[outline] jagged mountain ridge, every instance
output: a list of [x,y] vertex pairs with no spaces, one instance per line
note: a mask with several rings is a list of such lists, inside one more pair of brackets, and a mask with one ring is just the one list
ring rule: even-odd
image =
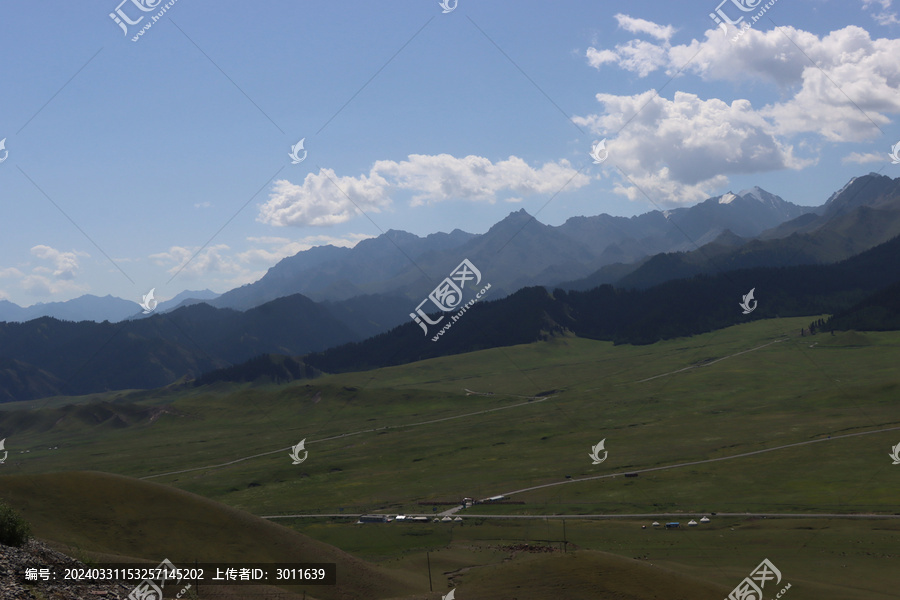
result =
[[259,280],[226,293],[212,303],[216,306],[241,309],[290,293],[302,293],[315,300],[339,301],[362,294],[398,293],[414,299],[426,294],[464,258],[471,260],[492,284],[493,295],[506,295],[526,285],[550,284],[588,275],[600,267],[618,262],[629,262],[657,253],[691,249],[714,240],[727,229],[742,237],[750,237],[813,209],[795,205],[758,187],[740,193],[713,197],[694,206],[664,211],[655,210],[635,217],[616,217],[606,214],[588,217],[573,217],[557,227],[543,224],[523,210],[512,213],[482,234],[471,234],[456,230],[448,234],[440,233],[421,238],[410,233],[392,230],[376,238],[363,241],[352,249],[317,251],[316,260],[312,260],[312,249],[281,260]]
[[[559,284],[564,289],[583,290],[609,283],[622,287],[645,288],[675,279],[704,274],[714,274],[736,269],[766,266],[786,266],[833,263],[851,257],[900,235],[900,178],[893,180],[885,176],[871,174],[853,180],[833,195],[815,212],[808,213],[764,232],[756,238],[744,239],[728,229],[711,243],[688,252],[662,253],[628,264],[620,263],[604,267],[584,278]],[[722,198],[731,201],[727,194]]]

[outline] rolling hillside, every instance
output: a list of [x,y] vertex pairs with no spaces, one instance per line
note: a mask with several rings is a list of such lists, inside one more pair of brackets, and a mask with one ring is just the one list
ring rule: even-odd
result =
[[307,591],[313,598],[342,600],[388,598],[410,593],[413,588],[399,577],[339,550],[273,523],[193,494],[162,485],[104,473],[70,471],[56,474],[0,477],[0,496],[17,508],[32,525],[34,535],[62,546],[89,552],[107,561],[119,560],[125,562],[141,559],[157,563],[166,557],[176,565],[187,565],[195,562],[272,563],[333,562],[337,564],[337,586],[308,586]]

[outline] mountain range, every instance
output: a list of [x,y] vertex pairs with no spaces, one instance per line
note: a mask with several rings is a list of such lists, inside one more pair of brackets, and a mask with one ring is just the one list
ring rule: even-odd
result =
[[[118,322],[126,319],[143,317],[143,311],[137,301],[126,300],[109,295],[103,297],[87,294],[68,301],[35,304],[25,308],[5,300],[0,300],[0,321],[9,322],[23,322],[46,316],[67,321],[103,321]],[[157,303],[156,311],[165,312],[181,306],[215,299],[220,295],[208,290],[200,291],[184,291],[167,301]]]
[[[279,261],[259,280],[219,295],[208,290],[184,292],[158,306],[155,312],[165,312],[203,300],[216,307],[245,310],[286,295],[300,293],[316,301],[336,303],[353,298],[378,295],[403,296],[411,300],[426,295],[465,256],[490,276],[495,295],[505,295],[527,285],[555,285],[561,282],[587,276],[606,265],[631,262],[658,253],[691,250],[714,240],[726,231],[748,238],[815,209],[798,206],[756,187],[737,194],[727,193],[692,206],[666,211],[655,210],[632,218],[606,215],[572,217],[560,226],[544,225],[523,210],[511,214],[481,235],[457,230],[420,237],[404,231],[390,230],[375,238],[361,241],[353,248],[318,246]],[[117,321],[144,316],[136,301],[86,295],[69,301],[34,305],[24,308],[7,301],[0,301],[0,321],[21,322],[44,316],[71,321]]]
[[[585,291],[552,290],[539,287],[527,287],[504,299],[478,303],[467,311],[436,343],[412,322],[359,343],[352,343],[300,357],[306,367],[329,373],[365,370],[489,348],[530,343],[558,335],[574,335],[585,338],[641,345],[664,339],[695,335],[756,319],[837,313],[833,325],[852,324],[862,310],[873,329],[886,329],[898,321],[897,304],[888,294],[900,284],[900,236],[836,264],[783,267],[759,267],[673,280],[645,289],[627,289],[605,285]],[[739,309],[740,299],[753,288],[756,302],[750,314]]]
[[551,285],[586,276],[607,265],[634,261],[655,253],[691,250],[712,241],[727,231],[750,238],[814,209],[795,205],[756,187],[737,194],[730,193],[709,199],[694,206],[665,211],[656,210],[631,218],[606,215],[571,218],[558,227],[542,224],[524,210],[512,213],[483,234],[470,234],[458,230],[421,237],[393,229],[376,238],[360,242],[352,249],[327,246],[312,249],[281,260],[259,280],[223,294],[211,303],[218,307],[244,309],[289,293],[301,293],[314,300],[338,301],[365,294],[401,294],[412,300],[422,297],[466,257],[491,281],[493,294],[502,296],[528,285]]
[[[499,345],[522,343],[562,333],[638,344],[734,324],[742,317],[734,302],[753,286],[766,306],[751,317],[841,313],[900,280],[896,270],[900,216],[900,180],[873,174],[854,179],[816,210],[795,206],[758,188],[712,198],[693,207],[626,218],[605,216],[574,218],[557,227],[543,225],[523,211],[514,212],[481,235],[456,231],[421,237],[394,230],[352,248],[319,247],[282,260],[259,281],[203,302],[193,296],[212,292],[185,292],[151,315],[111,322],[75,322],[47,316],[22,323],[0,323],[0,401],[131,388],[153,388],[225,371],[238,380],[267,369],[272,378],[310,376],[322,371],[369,368]],[[439,343],[433,343],[409,317],[415,306],[465,257],[478,267],[491,292]],[[264,355],[288,355],[273,364]],[[640,258],[631,262],[614,262],[626,255]]]
[[618,263],[601,268],[585,278],[560,284],[562,288],[584,290],[612,282],[621,287],[644,288],[674,279],[760,266],[786,266],[833,263],[850,257],[900,235],[900,180],[872,173],[863,177],[855,178],[816,209],[761,232],[756,238],[748,239],[728,229],[709,244],[691,251],[662,253],[627,264]]

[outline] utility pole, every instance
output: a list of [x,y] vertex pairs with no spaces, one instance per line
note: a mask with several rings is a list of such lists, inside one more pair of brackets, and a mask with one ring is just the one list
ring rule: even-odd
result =
[[426,557],[428,562],[428,566],[429,584],[430,591],[433,591],[432,579],[431,575],[430,562],[430,554],[427,550],[426,553]]
[[564,536],[563,534],[564,542],[564,552],[567,553],[567,542],[566,527],[566,523],[564,518],[563,520],[563,524]]

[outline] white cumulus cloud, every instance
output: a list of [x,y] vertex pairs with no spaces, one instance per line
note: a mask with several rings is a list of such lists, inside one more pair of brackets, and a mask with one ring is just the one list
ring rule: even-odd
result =
[[590,183],[590,177],[580,173],[565,160],[548,162],[537,168],[530,166],[521,158],[513,156],[495,163],[486,158],[472,155],[459,158],[448,154],[430,155],[413,154],[403,161],[382,160],[375,162],[368,175],[338,177],[333,170],[323,169],[317,174],[309,174],[300,185],[284,180],[276,181],[268,201],[261,207],[257,220],[271,225],[316,226],[334,225],[345,222],[357,214],[359,210],[378,212],[391,206],[393,195],[399,191],[411,192],[411,206],[449,200],[483,201],[492,203],[509,195],[553,194],[565,189],[576,189]]
[[86,284],[78,284],[73,281],[64,279],[53,278],[42,275],[30,274],[23,278],[21,282],[21,286],[28,294],[38,297],[52,297],[60,294],[83,293],[88,292],[89,288]]
[[82,252],[64,252],[45,245],[38,245],[31,248],[31,253],[38,258],[50,262],[53,267],[37,267],[35,270],[41,269],[46,272],[52,273],[55,278],[66,280],[73,280],[80,267],[77,256],[90,256]]
[[668,41],[676,30],[671,25],[663,26],[650,21],[638,18],[634,18],[624,14],[620,13],[615,15],[619,27],[632,33],[645,33],[664,41]]
[[[716,28],[705,32],[704,39],[673,46],[663,30],[655,31],[650,25],[619,21],[626,30],[653,35],[657,40],[633,40],[610,49],[589,48],[586,55],[588,65],[598,69],[612,66],[644,76],[661,69],[685,88],[691,74],[706,82],[762,83],[762,94],[770,86],[772,100],[754,105],[744,98],[703,98],[685,91],[675,91],[670,101],[651,91],[628,96],[596,94],[603,111],[575,118],[576,123],[588,126],[598,136],[609,137],[610,157],[651,197],[656,193],[671,202],[699,201],[727,182],[727,175],[802,168],[816,163],[816,157],[798,158],[793,151],[795,142],[814,149],[810,138],[833,144],[876,139],[900,110],[900,39],[872,39],[867,30],[851,25],[821,36],[791,27],[762,31],[756,28],[746,30],[736,43]],[[616,189],[632,199],[641,195],[627,180]],[[868,155],[850,155],[844,161],[869,162]]]
[[[747,100],[738,100],[729,104],[719,99],[704,100],[693,94],[678,91],[671,100],[658,96],[652,91],[632,96],[598,94],[597,99],[605,108],[604,114],[574,118],[577,123],[586,126],[599,135],[619,131],[618,135],[607,143],[610,159],[632,178],[617,185],[616,190],[631,199],[641,198],[645,192],[654,202],[688,203],[706,199],[710,191],[727,183],[726,174],[751,173],[806,166],[805,162],[794,157],[792,147],[784,144],[775,136],[769,123],[755,111]],[[631,181],[641,189],[633,188]]]
[[309,173],[300,186],[285,180],[276,181],[267,202],[261,207],[257,220],[267,224],[283,226],[328,226],[345,222],[358,214],[360,210],[367,212],[379,212],[391,204],[387,182],[378,175],[354,177],[338,177],[332,169],[321,169],[318,174]]
[[556,193],[564,188],[573,189],[586,185],[590,180],[587,175],[580,174],[565,160],[547,163],[536,169],[530,166],[522,158],[511,156],[507,159],[493,163],[487,158],[471,155],[460,158],[447,154],[434,155],[410,155],[406,161],[376,161],[372,171],[390,180],[396,188],[413,191],[412,206],[453,199],[494,202],[502,194],[508,192],[523,195]]

